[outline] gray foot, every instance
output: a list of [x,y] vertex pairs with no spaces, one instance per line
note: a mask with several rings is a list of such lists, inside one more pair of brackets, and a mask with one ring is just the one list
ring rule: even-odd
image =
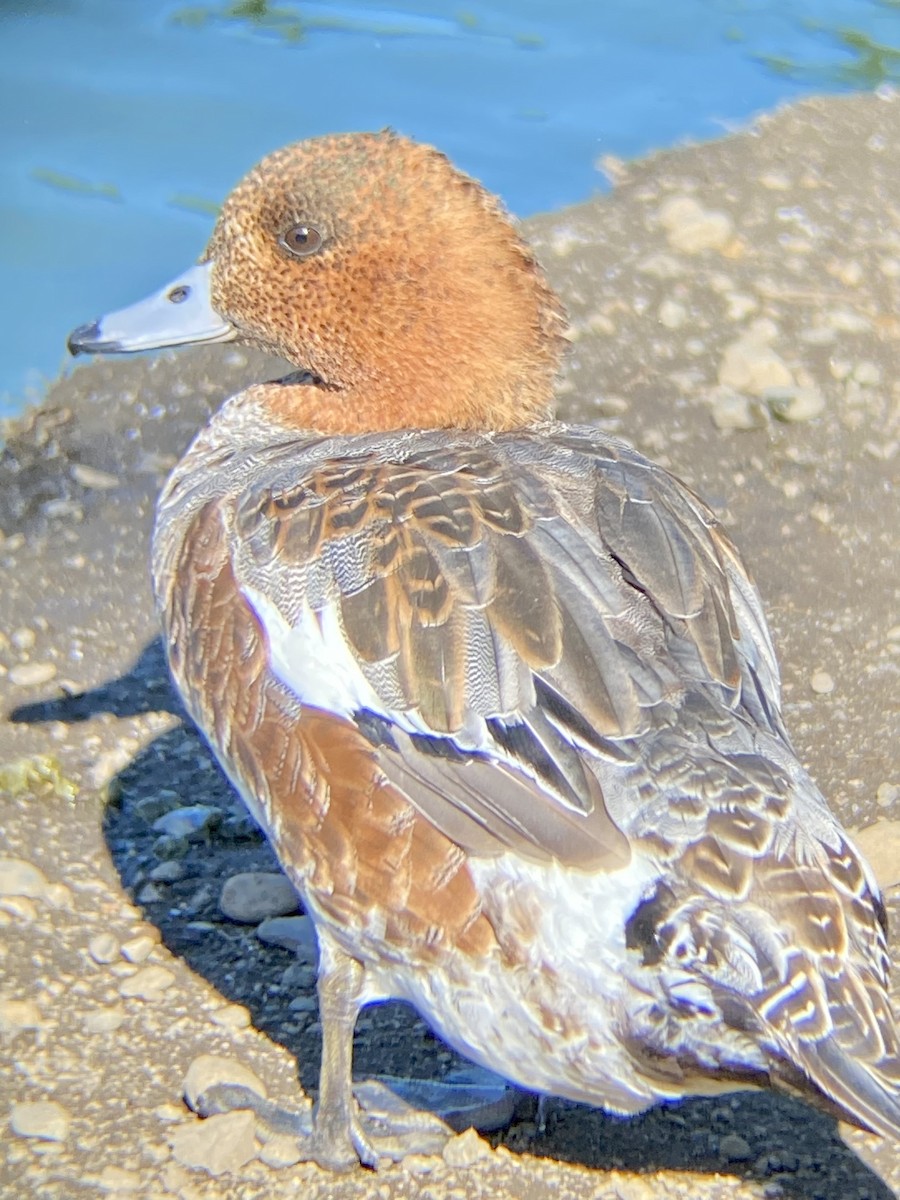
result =
[[253,1110],[264,1134],[286,1134],[297,1139],[302,1159],[335,1171],[349,1170],[360,1162],[375,1169],[384,1160],[396,1162],[411,1154],[436,1155],[456,1132],[472,1126],[484,1132],[504,1127],[511,1120],[520,1094],[497,1077],[474,1069],[438,1082],[388,1077],[363,1081],[354,1085],[355,1113],[319,1113],[311,1105],[293,1112],[265,1099],[247,1086],[225,1083],[212,1085],[193,1101],[194,1110],[203,1117],[238,1109]]

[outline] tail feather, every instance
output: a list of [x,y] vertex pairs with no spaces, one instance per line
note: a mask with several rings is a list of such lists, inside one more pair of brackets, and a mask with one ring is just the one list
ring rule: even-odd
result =
[[[827,1038],[807,1048],[801,1071],[817,1092],[833,1103],[841,1117],[856,1125],[885,1138],[900,1141],[900,1058],[893,1057],[874,1064],[858,1060],[846,1053],[834,1038]],[[776,1064],[772,1071],[772,1083],[792,1092],[799,1090],[809,1096],[808,1086],[797,1088],[798,1081],[790,1071],[783,1073]]]

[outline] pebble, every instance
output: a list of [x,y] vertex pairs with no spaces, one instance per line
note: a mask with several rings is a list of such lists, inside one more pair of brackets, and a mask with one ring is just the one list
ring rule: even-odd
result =
[[104,932],[93,937],[88,944],[88,952],[96,963],[103,965],[116,961],[120,955],[120,945],[118,940],[112,933]]
[[176,859],[168,859],[155,866],[149,873],[149,877],[153,882],[164,883],[172,883],[183,879],[186,873],[184,865]]
[[147,905],[159,902],[165,897],[153,883],[147,883],[136,896],[137,901],[142,905]]
[[79,463],[73,463],[70,467],[71,477],[82,486],[89,489],[102,490],[107,490],[115,488],[121,484],[118,477],[103,470]]
[[479,1161],[492,1156],[493,1152],[492,1147],[472,1127],[459,1135],[448,1140],[442,1151],[442,1158],[447,1165],[454,1168],[469,1168]]
[[47,878],[39,868],[23,859],[13,858],[0,858],[0,896],[18,896],[42,899],[46,896],[49,885]]
[[37,905],[31,899],[23,897],[0,898],[0,910],[12,917],[24,923],[36,920],[38,913]]
[[853,839],[857,847],[869,863],[881,887],[886,890],[900,885],[900,820],[882,819],[864,829],[853,834]]
[[728,305],[728,319],[736,321],[743,320],[758,308],[758,302],[756,298],[746,294],[734,292],[730,292],[725,295],[725,299]]
[[10,642],[15,649],[21,652],[28,652],[33,649],[36,643],[36,635],[35,631],[27,627],[22,627],[15,630],[10,636]]
[[232,1029],[241,1029],[248,1028],[251,1023],[251,1016],[249,1010],[244,1006],[236,1004],[229,1004],[213,1011],[210,1015],[211,1022],[220,1027]]
[[811,688],[816,694],[823,695],[830,694],[835,689],[835,682],[831,674],[824,670],[819,669],[813,672],[810,681]]
[[821,414],[825,408],[825,398],[821,391],[814,387],[789,387],[766,389],[764,396],[767,405],[775,418],[788,423],[798,423],[813,419]]
[[800,340],[809,345],[829,345],[835,341],[836,337],[836,333],[831,327],[815,324],[806,327],[800,331]]
[[671,279],[679,277],[685,274],[685,266],[682,261],[670,255],[662,253],[657,253],[649,256],[637,264],[637,271],[661,279]]
[[781,191],[788,190],[791,185],[789,177],[781,172],[771,171],[765,173],[758,178],[761,185],[769,190],[776,190]]
[[301,995],[292,999],[288,1007],[291,1012],[315,1012],[318,1008],[318,1003],[315,996],[307,995]]
[[259,1154],[260,1160],[268,1166],[277,1169],[296,1165],[303,1159],[298,1139],[287,1134],[276,1134],[268,1139]]
[[859,383],[864,386],[877,386],[881,384],[882,380],[882,373],[880,367],[875,363],[868,360],[862,360],[856,364],[853,370],[853,378]]
[[295,961],[288,966],[282,974],[279,986],[288,991],[305,991],[315,987],[317,975],[316,967]]
[[173,1156],[181,1165],[205,1171],[214,1176],[237,1171],[256,1156],[255,1115],[248,1111],[236,1111],[212,1116],[204,1120],[180,1126],[172,1132],[170,1140]]
[[193,840],[203,840],[209,831],[221,822],[223,814],[222,809],[217,806],[200,804],[173,809],[155,820],[152,827],[154,831],[171,838]]
[[726,347],[718,370],[718,380],[722,386],[760,396],[772,389],[793,387],[794,382],[791,372],[777,353],[766,344],[766,340],[752,329]]
[[125,1009],[120,1005],[111,1005],[104,1008],[98,1008],[86,1014],[83,1019],[83,1027],[85,1032],[92,1035],[103,1034],[113,1032],[122,1026],[126,1018]]
[[842,382],[848,378],[853,368],[853,364],[849,361],[832,357],[829,361],[829,371],[833,378],[839,382]]
[[837,309],[826,314],[826,319],[833,329],[838,332],[849,333],[857,333],[868,332],[872,327],[871,320],[851,310]]
[[233,921],[255,925],[268,918],[284,916],[298,912],[299,904],[297,893],[285,875],[279,872],[246,872],[232,876],[224,882],[219,901],[219,907],[223,914]]
[[719,1143],[719,1154],[722,1159],[731,1162],[741,1162],[748,1161],[753,1158],[754,1152],[749,1143],[740,1135],[732,1133],[722,1137]]
[[149,957],[157,943],[157,939],[148,934],[142,934],[131,939],[123,944],[121,948],[121,953],[126,960],[136,964],[143,963]]
[[675,301],[667,299],[660,306],[658,312],[658,320],[665,328],[674,329],[681,328],[686,322],[688,318],[688,312],[685,306]]
[[264,1099],[268,1097],[264,1082],[238,1059],[221,1055],[203,1054],[194,1059],[189,1065],[182,1084],[182,1091],[186,1102],[192,1110],[196,1111],[200,1096],[210,1088],[221,1083],[236,1084],[246,1087]]
[[182,859],[188,852],[190,844],[186,838],[162,835],[153,843],[153,852],[156,857],[164,861]]
[[98,1187],[105,1192],[130,1192],[137,1191],[141,1184],[141,1176],[139,1172],[123,1168],[113,1164],[106,1164],[96,1181]]
[[[657,1188],[644,1180],[635,1178],[619,1178],[617,1172],[612,1172],[615,1179],[615,1192],[606,1195],[614,1195],[615,1200],[661,1200],[661,1194]],[[669,1195],[668,1191],[662,1195]]]
[[158,789],[151,794],[142,796],[134,802],[132,810],[137,817],[149,825],[165,814],[182,807],[181,798],[178,794],[170,789]]
[[9,681],[16,686],[25,687],[35,686],[46,683],[53,679],[57,673],[57,667],[51,662],[29,662],[17,664],[9,670]]
[[0,1000],[0,1034],[14,1034],[26,1029],[38,1029],[42,1027],[44,1022],[40,1011],[36,1003],[32,1000],[12,999]]
[[10,1126],[13,1132],[19,1136],[57,1142],[65,1141],[68,1135],[71,1117],[67,1109],[61,1104],[55,1101],[18,1102],[11,1107]]
[[175,974],[163,966],[153,965],[140,969],[137,973],[121,982],[118,990],[123,997],[140,999],[150,1002],[161,999],[163,994],[175,981]]
[[747,396],[727,388],[718,388],[710,393],[712,419],[717,428],[724,430],[730,429],[747,430],[760,426],[760,418],[751,401]]
[[256,935],[263,943],[274,945],[295,952],[301,961],[312,963],[316,961],[318,956],[317,942],[313,924],[309,916],[274,917],[264,921],[256,928]]
[[554,230],[550,240],[550,248],[555,255],[561,258],[567,257],[579,244],[581,240],[572,230],[564,228]]
[[881,807],[889,807],[900,798],[900,785],[885,781],[876,788],[876,803]]
[[733,221],[726,213],[706,209],[693,197],[686,195],[670,197],[658,210],[658,219],[666,230],[669,242],[674,249],[691,254],[709,249],[722,250],[733,236]]

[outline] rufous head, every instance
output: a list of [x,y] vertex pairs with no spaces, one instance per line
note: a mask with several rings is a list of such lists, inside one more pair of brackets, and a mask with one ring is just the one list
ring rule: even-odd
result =
[[[543,416],[549,406],[563,342],[564,312],[532,255],[497,200],[435,149],[387,132],[325,136],[294,144],[266,156],[228,195],[200,265],[151,299],[159,312],[169,303],[202,326],[204,337],[179,337],[176,320],[171,335],[152,344],[236,337],[274,352],[315,377],[314,389],[282,386],[267,395],[280,420],[337,432],[408,427],[516,427]],[[142,348],[114,343],[105,320],[75,332],[70,343],[73,351]],[[205,282],[204,312],[188,312]],[[112,317],[136,316],[140,304]]]

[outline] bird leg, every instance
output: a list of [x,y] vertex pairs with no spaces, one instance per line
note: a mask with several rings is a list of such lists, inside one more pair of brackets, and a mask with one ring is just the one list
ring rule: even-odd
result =
[[354,1088],[352,1077],[353,1032],[361,1005],[364,971],[363,965],[343,952],[326,933],[319,931],[320,951],[317,989],[323,1041],[318,1099],[311,1111],[289,1112],[258,1095],[249,1087],[223,1082],[207,1088],[193,1106],[202,1117],[237,1109],[251,1109],[268,1132],[290,1134],[298,1139],[302,1159],[334,1171],[348,1171],[360,1163],[375,1169],[383,1159],[399,1161],[410,1153],[437,1154],[454,1132],[452,1127],[432,1112],[414,1108],[392,1088],[376,1080],[368,1080]]

